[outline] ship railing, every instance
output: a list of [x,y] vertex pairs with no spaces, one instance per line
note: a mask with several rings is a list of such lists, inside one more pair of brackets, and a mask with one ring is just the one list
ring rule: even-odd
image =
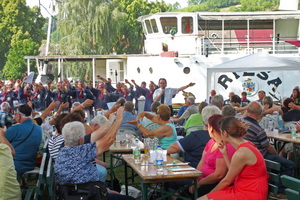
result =
[[298,48],[293,45],[280,40],[281,41],[276,41],[274,46],[273,41],[252,41],[248,43],[247,41],[245,42],[217,42],[212,40],[208,38],[206,38],[202,40],[202,49],[201,54],[204,55],[208,50],[208,54],[238,54],[242,53],[246,54],[259,53],[280,54],[296,54],[299,52]]

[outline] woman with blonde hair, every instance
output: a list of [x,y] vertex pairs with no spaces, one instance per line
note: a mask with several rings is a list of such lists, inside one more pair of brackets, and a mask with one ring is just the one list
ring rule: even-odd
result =
[[[166,149],[172,144],[177,141],[177,134],[175,126],[170,120],[170,115],[171,111],[168,105],[163,104],[159,106],[158,105],[157,115],[153,115],[149,113],[145,112],[140,113],[136,119],[136,120],[128,122],[126,123],[132,124],[138,127],[138,128],[142,133],[144,137],[148,137],[152,138],[155,136],[158,138],[162,149]],[[146,128],[137,122],[139,121],[138,120],[142,118],[145,117],[156,123],[160,125],[161,126],[151,131]]]

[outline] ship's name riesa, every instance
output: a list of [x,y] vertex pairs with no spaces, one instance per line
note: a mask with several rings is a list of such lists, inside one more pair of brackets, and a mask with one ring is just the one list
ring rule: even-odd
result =
[[[282,84],[282,80],[278,77],[274,79],[268,81],[269,77],[268,73],[270,73],[270,71],[267,72],[261,72],[257,73],[251,72],[244,72],[242,76],[243,77],[252,77],[257,76],[260,80],[265,81],[269,85],[273,85],[272,90],[274,92],[276,92],[276,88],[278,88],[278,86]],[[233,79],[229,78],[226,74],[221,74],[218,79],[218,84],[220,84],[226,91],[228,87],[228,83],[234,82],[233,81]],[[236,80],[242,77],[235,72],[231,73],[233,74]]]

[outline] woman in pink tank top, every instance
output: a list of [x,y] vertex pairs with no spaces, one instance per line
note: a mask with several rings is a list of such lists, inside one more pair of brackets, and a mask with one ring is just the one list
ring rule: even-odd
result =
[[[239,121],[234,117],[229,117],[221,120],[220,123],[221,135],[224,142],[218,146],[223,155],[226,163],[229,169],[227,174],[215,188],[208,194],[197,199],[200,200],[206,200],[210,199],[217,200],[254,200],[266,200],[268,191],[268,176],[264,159],[258,149],[250,142],[242,138],[246,133],[245,129]],[[231,159],[228,155],[226,145],[225,144],[229,143],[236,148],[236,151]],[[233,184],[233,186],[229,185]]]

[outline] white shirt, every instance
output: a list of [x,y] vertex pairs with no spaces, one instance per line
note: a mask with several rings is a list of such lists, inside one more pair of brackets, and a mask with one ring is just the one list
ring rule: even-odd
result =
[[[177,94],[178,92],[178,88],[165,88],[164,101],[163,105],[164,104],[168,105],[172,105],[172,101],[173,95]],[[153,95],[153,100],[158,96],[161,94],[162,90],[163,89],[160,88],[156,89]]]

